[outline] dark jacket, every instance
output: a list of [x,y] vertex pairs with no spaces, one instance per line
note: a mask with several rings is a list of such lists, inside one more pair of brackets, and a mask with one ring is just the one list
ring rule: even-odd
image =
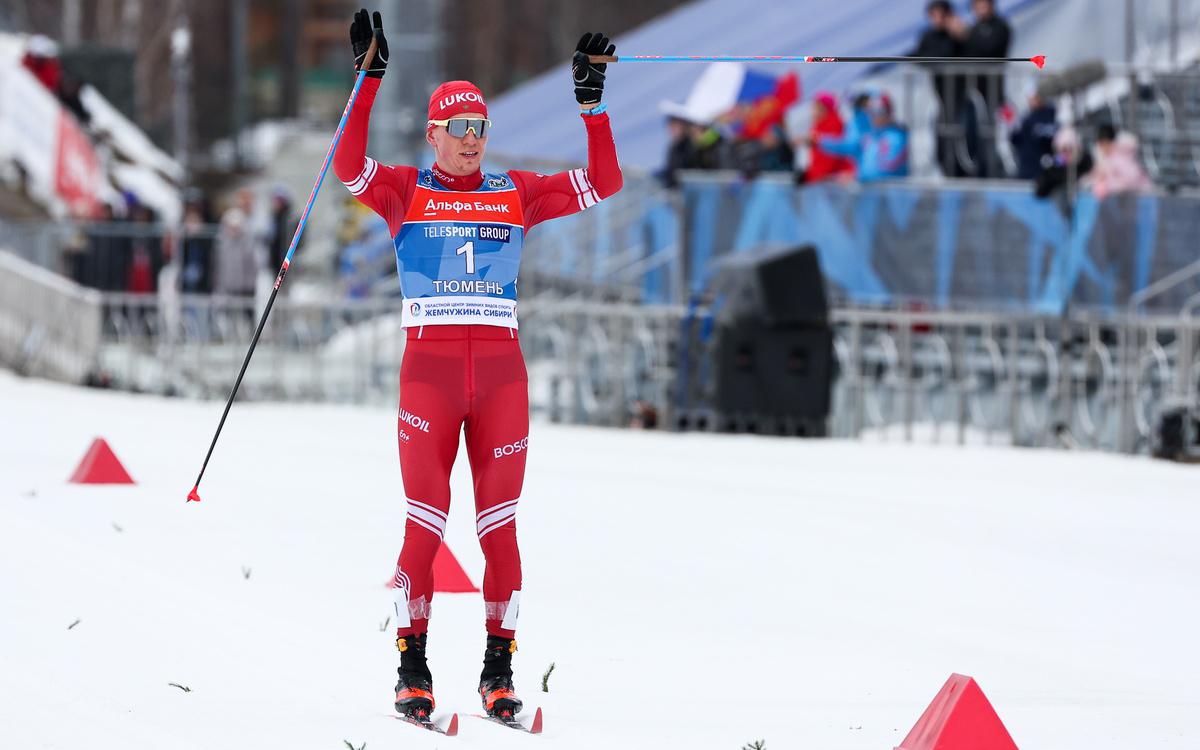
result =
[[[1046,198],[1067,185],[1070,168],[1060,160],[1056,159],[1052,165],[1040,173],[1035,182],[1035,195],[1039,198]],[[1085,151],[1075,166],[1075,180],[1079,179],[1093,169],[1094,163],[1089,153]]]
[[[1008,55],[1011,39],[1011,29],[1007,21],[997,15],[976,23],[971,27],[963,44],[963,55],[967,57],[1004,57]],[[990,113],[1000,106],[1004,98],[1004,79],[1002,75],[976,75],[968,77],[970,81],[983,97]]]
[[1051,104],[1043,104],[1027,114],[1017,129],[1011,133],[1010,140],[1016,152],[1018,168],[1017,176],[1021,179],[1031,180],[1036,178],[1043,170],[1053,154],[1052,142],[1058,127],[1055,107]]
[[967,57],[1004,57],[1008,55],[1011,39],[1011,28],[1005,20],[997,15],[975,23],[970,29],[963,45],[963,55]]
[[667,152],[666,164],[661,176],[666,187],[676,187],[678,183],[678,171],[682,170],[697,169],[700,165],[700,159],[695,146],[689,135],[685,134],[671,142]]
[[[947,31],[930,27],[924,31],[915,48],[909,52],[907,56],[922,57],[962,57],[963,45]],[[961,108],[962,92],[962,82],[960,77],[939,72],[941,66],[931,66],[934,87],[942,108],[942,116],[945,121],[956,120],[956,113]]]
[[268,239],[268,270],[279,270],[288,250],[298,222],[292,219],[290,202],[286,202],[281,206],[272,208],[270,220],[270,235]]

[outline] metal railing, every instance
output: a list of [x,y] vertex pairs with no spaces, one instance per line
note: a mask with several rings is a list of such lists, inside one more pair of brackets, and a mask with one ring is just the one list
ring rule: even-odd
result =
[[[532,410],[556,421],[615,426],[629,424],[638,402],[665,409],[671,379],[670,347],[680,314],[673,308],[612,303],[604,304],[545,299],[521,304],[521,340],[528,364]],[[400,325],[402,302],[394,297],[317,303],[286,298],[278,298],[240,391],[244,398],[255,399],[373,403],[395,403],[405,338]],[[228,393],[259,314],[252,299],[187,295],[164,299],[153,295],[103,294],[102,299],[104,343],[91,378],[122,389],[217,399]]]
[[1006,313],[913,312],[842,309],[833,313],[837,334],[835,346],[841,374],[835,386],[834,435],[896,434],[910,440],[918,430],[926,430],[935,441],[945,435],[956,443],[978,438],[1016,445],[1078,447],[1146,453],[1153,445],[1155,423],[1164,406],[1181,400],[1195,406],[1200,386],[1196,379],[1195,340],[1200,331],[1200,320],[1168,316],[1102,316],[1078,313],[1058,318]]
[[86,287],[106,291],[127,291],[134,276],[141,274],[140,283],[148,283],[152,289],[156,288],[158,274],[168,262],[168,252],[177,252],[182,262],[183,282],[186,288],[211,289],[217,260],[215,242],[219,230],[216,224],[172,227],[158,223],[121,221],[101,222],[41,221],[0,221],[0,232],[5,248],[17,256],[75,281]]
[[92,290],[85,289],[43,268],[0,250],[0,363],[20,373],[71,382],[86,382],[90,373],[94,372],[102,347],[102,295]]
[[[1200,304],[1199,293],[1176,315],[1102,315],[1079,310],[1057,318],[1030,313],[927,311],[841,307],[831,312],[836,362],[830,435],[844,437],[962,442],[980,440],[1006,444],[1146,452],[1153,448],[1158,415],[1170,405],[1200,406],[1200,320],[1192,314]],[[129,390],[218,399],[227,395],[259,313],[252,299],[204,295],[135,295],[89,291],[9,255],[0,254],[0,355],[6,365],[31,374],[77,383],[88,382]],[[688,346],[688,322],[701,309],[542,298],[521,304],[521,340],[528,364],[532,410],[548,420],[617,427],[650,420],[674,428],[694,405],[677,398],[682,377],[711,377],[714,346]],[[247,399],[395,404],[404,345],[399,300],[307,301],[284,296],[277,302],[241,391]]]

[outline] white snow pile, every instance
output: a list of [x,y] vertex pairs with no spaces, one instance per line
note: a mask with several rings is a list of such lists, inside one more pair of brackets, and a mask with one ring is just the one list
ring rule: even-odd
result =
[[[401,541],[405,507],[395,448],[395,415],[387,410],[290,404],[237,404],[230,416],[195,505],[183,503],[218,418],[220,405],[76,389],[0,375],[0,746],[8,748],[327,750],[405,748],[739,748],[760,739],[768,750],[889,749],[898,744],[952,671],[975,676],[1020,747],[1064,749],[1194,748],[1199,746],[1200,473],[1194,468],[1098,454],[636,432],[534,424],[519,523],[525,574],[515,680],[528,706],[545,707],[545,735],[533,738],[471,718],[484,640],[479,594],[438,594],[429,646],[439,710],[463,713],[459,738],[438,737],[392,719],[392,687],[398,662],[386,588]],[[447,542],[477,585],[482,579],[466,463],[461,451]],[[65,482],[96,435],[105,436],[138,485],[73,486]],[[540,692],[541,675],[554,662],[549,693]]]

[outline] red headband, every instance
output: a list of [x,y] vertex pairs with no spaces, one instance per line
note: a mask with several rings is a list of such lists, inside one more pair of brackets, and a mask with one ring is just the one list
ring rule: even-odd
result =
[[478,112],[487,117],[487,105],[480,90],[473,84],[467,81],[450,81],[442,84],[431,94],[428,107],[428,120],[444,120],[468,112]]

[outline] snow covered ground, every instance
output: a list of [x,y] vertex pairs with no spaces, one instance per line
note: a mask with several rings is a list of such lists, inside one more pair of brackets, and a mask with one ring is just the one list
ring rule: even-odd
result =
[[[762,738],[767,749],[890,749],[902,739],[951,671],[975,676],[1021,748],[1200,748],[1200,469],[1108,455],[636,432],[535,425],[519,525],[525,569],[516,681],[527,703],[546,707],[546,734],[537,739],[464,717],[459,738],[436,738],[390,718],[395,654],[387,590],[405,519],[391,412],[384,410],[289,404],[235,406],[203,485],[201,505],[184,503],[221,406],[75,389],[0,376],[0,748],[277,748],[326,750],[443,747],[738,748]],[[472,714],[483,639],[479,595],[437,595],[429,649],[440,708]],[[105,436],[138,482],[136,487],[74,486],[65,481],[95,435]],[[477,584],[481,573],[464,459],[456,470],[449,544]],[[539,692],[541,674],[555,662],[548,695]],[[611,703],[625,707],[617,720],[598,713]]]

